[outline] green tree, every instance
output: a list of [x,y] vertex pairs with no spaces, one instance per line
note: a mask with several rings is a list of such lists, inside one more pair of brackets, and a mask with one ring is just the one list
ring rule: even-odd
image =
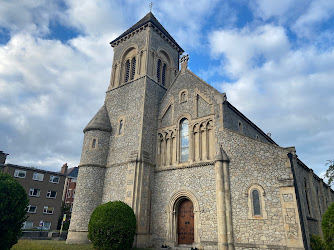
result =
[[134,239],[135,232],[136,228],[136,218],[132,209],[132,208],[123,202],[119,201],[105,203],[97,207],[93,212],[91,216],[88,228],[89,233],[88,237],[92,242],[95,248],[100,249],[125,250],[131,249]]
[[17,243],[18,239],[21,234],[21,229],[23,224],[27,217],[26,212],[28,204],[28,200],[27,195],[22,185],[7,173],[0,172],[0,235],[1,249],[10,249],[13,245]]
[[57,229],[59,230],[61,228],[61,224],[62,224],[64,214],[66,214],[66,221],[65,221],[63,226],[63,230],[68,230],[70,217],[71,213],[70,210],[70,206],[67,204],[63,202],[62,202],[60,214],[58,221]]
[[326,249],[331,250],[333,250],[334,248],[334,203],[332,203],[324,214],[322,218],[322,228],[324,240],[324,243],[326,247]]
[[328,160],[326,165],[328,166],[328,169],[326,170],[325,177],[328,178],[328,185],[332,185],[330,184],[334,183],[334,160]]

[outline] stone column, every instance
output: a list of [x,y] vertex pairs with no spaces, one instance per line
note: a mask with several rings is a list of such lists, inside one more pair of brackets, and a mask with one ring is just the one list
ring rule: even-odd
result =
[[228,250],[233,250],[234,248],[233,232],[232,215],[231,202],[230,189],[229,168],[229,163],[230,161],[227,155],[223,149],[221,149],[223,160],[224,183],[225,199],[226,217],[227,237]]
[[228,250],[227,239],[226,215],[225,195],[224,184],[223,162],[223,158],[221,153],[221,149],[217,153],[215,161],[215,176],[216,188],[217,210],[218,234],[218,250]]

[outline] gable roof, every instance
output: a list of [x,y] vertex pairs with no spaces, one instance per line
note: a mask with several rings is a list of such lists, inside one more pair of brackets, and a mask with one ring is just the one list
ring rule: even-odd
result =
[[78,174],[79,167],[78,169],[78,167],[75,167],[71,168],[67,171],[66,176],[72,178],[77,178]]
[[169,39],[180,49],[183,54],[184,51],[172,37],[165,29],[151,12],[150,12],[146,15],[142,18],[142,19],[132,26],[127,30],[115,39],[109,43],[113,46],[114,43],[118,40],[134,31],[140,27],[148,23],[151,23],[157,28]]

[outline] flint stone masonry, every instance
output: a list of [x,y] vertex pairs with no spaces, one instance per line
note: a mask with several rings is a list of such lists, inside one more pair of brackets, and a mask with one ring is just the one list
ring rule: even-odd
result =
[[[186,227],[177,219],[182,215],[181,204],[187,199],[193,208],[187,225],[192,225],[184,235],[189,236],[184,247],[201,249],[300,249],[310,249],[309,233],[321,234],[321,216],[334,199],[334,192],[303,163],[299,160],[294,147],[284,148],[279,146],[259,128],[227,101],[226,94],[218,91],[187,69],[187,57],[182,57],[183,66],[179,72],[179,56],[183,51],[158,22],[152,13],[148,13],[144,18],[111,43],[114,50],[114,59],[110,82],[104,104],[84,130],[84,139],[74,207],[67,243],[71,244],[88,242],[88,224],[91,213],[99,204],[117,200],[124,201],[133,208],[137,219],[137,229],[134,246],[145,247],[167,245],[177,250],[180,246],[179,228]],[[125,78],[127,58],[136,58],[136,69]],[[181,139],[181,121],[188,120],[188,128]],[[158,68],[159,58],[166,66],[165,76]],[[259,194],[258,202],[253,194]],[[183,92],[185,98],[180,100]],[[96,147],[92,146],[95,139]]]

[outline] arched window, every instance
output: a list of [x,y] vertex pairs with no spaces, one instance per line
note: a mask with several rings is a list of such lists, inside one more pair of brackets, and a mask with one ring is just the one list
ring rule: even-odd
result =
[[92,146],[91,146],[93,149],[96,148],[96,140],[95,137],[92,141]]
[[166,64],[163,64],[162,75],[162,85],[165,85],[166,73],[166,68],[167,68]]
[[136,57],[134,57],[133,56],[132,61],[131,65],[132,63],[131,68],[131,80],[133,80],[135,75],[136,65]]
[[189,158],[189,127],[188,120],[184,118],[184,119],[181,120],[180,125],[180,161],[183,162],[187,162]]
[[304,185],[305,191],[305,195],[307,206],[308,215],[311,216],[310,202],[309,201],[308,190],[306,178],[304,178]]
[[259,191],[255,189],[252,192],[252,199],[253,211],[253,215],[256,216],[261,216],[261,211],[260,200]]
[[240,120],[238,123],[238,128],[240,133],[243,133],[243,126]]
[[128,82],[129,81],[130,67],[130,60],[127,60],[126,63],[125,79],[125,82]]
[[122,135],[123,133],[123,120],[120,120],[119,125],[119,135]]
[[248,219],[267,219],[267,214],[265,201],[264,196],[265,198],[265,192],[261,185],[256,184],[252,184],[248,189]]
[[157,66],[157,80],[160,84],[161,78],[160,79],[161,66],[161,61],[159,58]]

